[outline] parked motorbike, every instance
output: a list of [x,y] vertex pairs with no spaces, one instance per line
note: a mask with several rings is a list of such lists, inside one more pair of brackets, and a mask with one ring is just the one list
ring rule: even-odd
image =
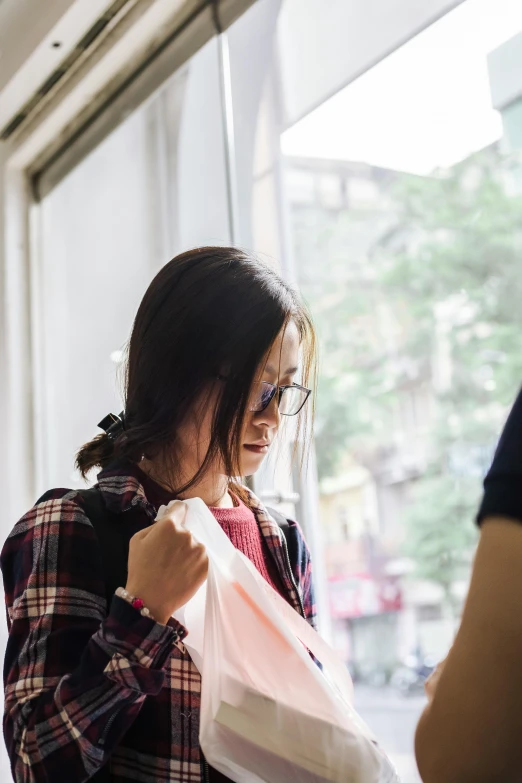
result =
[[423,695],[425,682],[435,669],[436,663],[430,657],[420,658],[413,656],[409,656],[402,665],[397,668],[391,677],[390,684],[397,692],[406,697],[408,696]]

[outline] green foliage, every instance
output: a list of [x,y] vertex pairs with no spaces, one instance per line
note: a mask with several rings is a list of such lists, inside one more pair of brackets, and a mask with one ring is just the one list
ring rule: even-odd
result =
[[295,212],[294,230],[302,287],[318,326],[322,355],[317,417],[317,449],[320,477],[335,476],[347,451],[368,459],[393,447],[392,438],[405,390],[425,379],[432,402],[433,413],[416,424],[429,446],[429,464],[414,488],[412,502],[405,517],[407,550],[416,560],[419,572],[446,587],[461,573],[475,536],[471,522],[479,499],[481,478],[490,458],[505,413],[522,381],[522,198],[513,190],[512,161],[496,148],[488,148],[447,171],[428,178],[403,175],[387,178],[373,210],[347,211],[337,215],[318,210]]
[[442,584],[447,598],[451,601],[451,586],[457,580],[464,578],[469,570],[470,554],[477,540],[477,533],[473,526],[466,523],[472,520],[476,512],[476,484],[468,479],[457,479],[451,475],[426,475],[418,481],[413,494],[412,503],[408,510],[405,521],[407,532],[404,551],[416,564],[416,576]]
[[522,293],[522,198],[508,193],[510,162],[494,149],[489,149],[475,155],[452,169],[447,176],[422,179],[406,178],[399,181],[395,190],[395,202],[398,207],[398,221],[396,232],[407,238],[397,248],[390,241],[381,243],[380,282],[396,305],[401,300],[414,317],[418,330],[415,340],[422,332],[424,345],[432,342],[436,331],[436,311],[443,309],[451,329],[449,336],[454,374],[452,389],[455,400],[465,397],[475,405],[487,405],[492,399],[503,404],[509,403],[522,375],[522,352],[519,348],[522,323],[521,297]]

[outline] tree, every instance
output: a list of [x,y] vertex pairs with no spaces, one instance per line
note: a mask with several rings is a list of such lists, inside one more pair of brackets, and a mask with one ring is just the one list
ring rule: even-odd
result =
[[472,525],[467,523],[476,513],[477,503],[475,482],[468,479],[456,479],[451,475],[435,474],[424,476],[417,484],[413,493],[412,503],[406,514],[405,523],[408,534],[405,539],[404,553],[411,558],[416,565],[415,576],[438,583],[443,589],[445,602],[451,609],[454,617],[458,615],[458,600],[453,591],[455,583],[466,578],[469,572],[470,562],[470,555],[476,544],[477,534]]
[[513,191],[512,160],[494,146],[475,154],[450,170],[426,178],[399,174],[386,180],[385,193],[373,210],[345,212],[334,216],[316,209],[313,222],[305,211],[295,215],[296,252],[303,272],[302,286],[317,322],[323,354],[318,397],[317,448],[321,476],[334,475],[347,451],[379,454],[393,447],[392,436],[405,389],[422,381],[428,384],[433,405],[431,415],[418,423],[418,436],[427,439],[429,460],[414,485],[410,507],[404,515],[406,551],[415,556],[419,573],[440,583],[450,601],[450,585],[465,569],[474,540],[471,522],[480,494],[480,484],[506,411],[522,381],[522,197]]

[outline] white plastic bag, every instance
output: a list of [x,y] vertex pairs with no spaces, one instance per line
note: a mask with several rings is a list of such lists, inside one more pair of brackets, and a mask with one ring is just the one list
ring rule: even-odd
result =
[[[189,631],[185,644],[202,677],[200,744],[209,764],[237,783],[396,783],[398,778],[393,767],[352,705],[352,683],[345,666],[323,639],[270,587],[248,559],[237,551],[201,499],[191,499],[185,525],[207,549],[210,564],[207,582],[190,602],[174,615]],[[308,650],[322,663],[323,671],[311,660]]]

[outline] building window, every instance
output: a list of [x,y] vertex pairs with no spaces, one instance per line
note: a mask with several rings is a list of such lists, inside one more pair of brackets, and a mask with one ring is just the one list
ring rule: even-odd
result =
[[342,180],[339,174],[334,173],[332,174],[321,174],[318,178],[318,189],[319,199],[322,206],[328,209],[340,210],[344,205],[344,197],[342,184]]
[[302,169],[292,168],[287,171],[286,178],[286,182],[287,196],[290,202],[297,205],[314,205],[316,198],[314,173]]

